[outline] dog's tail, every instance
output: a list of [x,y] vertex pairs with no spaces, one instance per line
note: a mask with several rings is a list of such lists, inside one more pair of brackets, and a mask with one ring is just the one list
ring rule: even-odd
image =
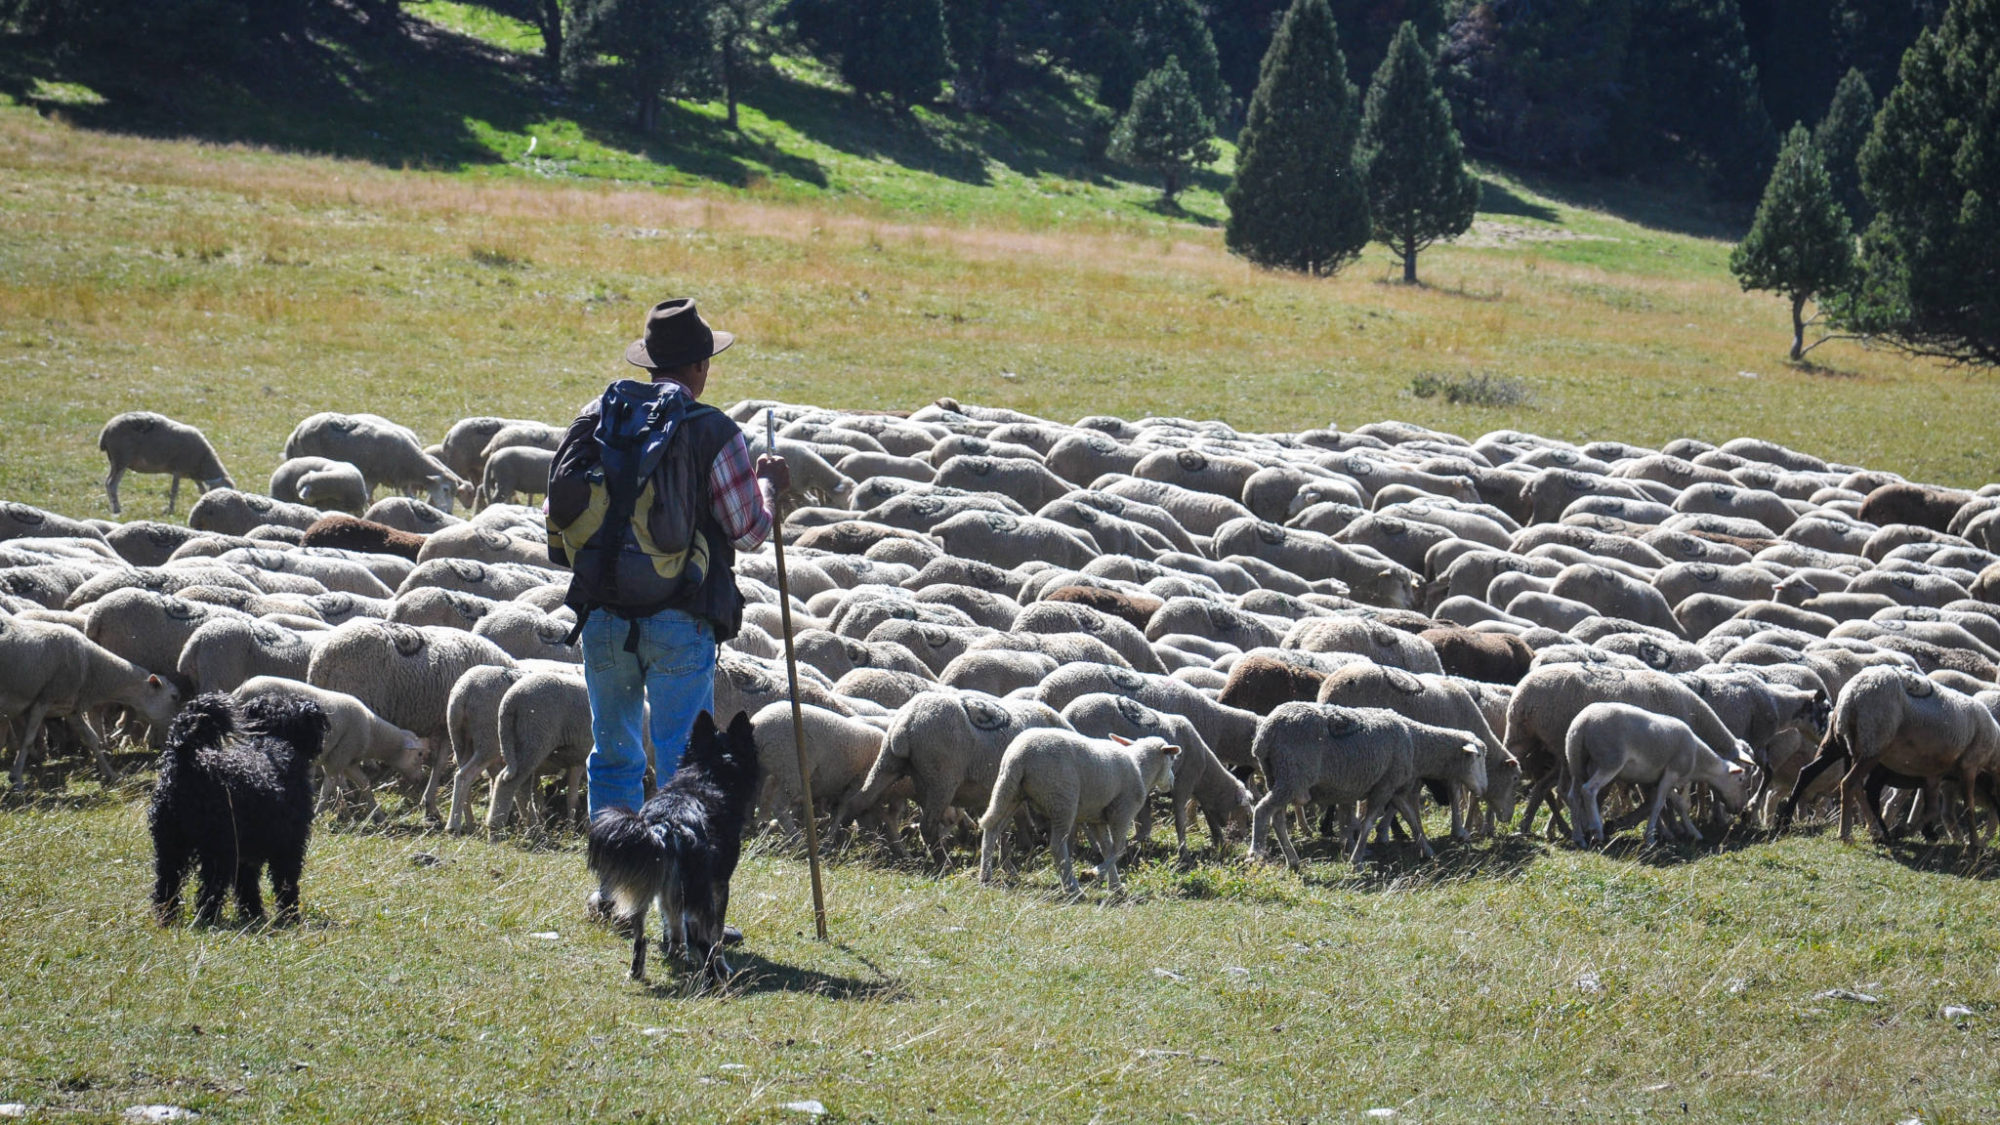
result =
[[620,915],[630,917],[659,894],[670,868],[678,862],[681,841],[670,829],[647,825],[639,814],[627,809],[617,807],[602,809],[593,816],[588,835],[587,863],[591,872],[596,875],[604,892],[615,901]]
[[187,702],[174,718],[169,728],[166,744],[167,752],[180,762],[188,762],[199,749],[216,747],[236,731],[236,710],[231,695],[216,692],[200,695]]
[[1020,793],[1025,766],[1023,758],[1012,756],[1003,756],[988,807],[979,822],[982,831],[991,832],[1003,827],[1021,800]]

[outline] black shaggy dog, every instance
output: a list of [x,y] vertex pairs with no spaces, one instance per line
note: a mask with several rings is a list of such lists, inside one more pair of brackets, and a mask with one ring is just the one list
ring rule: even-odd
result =
[[731,878],[740,858],[742,836],[760,777],[758,754],[748,713],[739,712],[726,731],[718,731],[709,713],[697,717],[687,751],[672,778],[637,812],[619,808],[601,809],[593,819],[588,836],[588,865],[621,915],[630,919],[634,936],[631,978],[645,980],[646,945],[645,920],[649,906],[657,898],[663,917],[664,953],[681,953],[706,970],[713,982],[724,983],[733,972],[722,956],[723,927]]
[[213,924],[232,885],[245,920],[264,916],[259,877],[267,864],[281,920],[297,919],[299,886],[314,808],[314,792],[308,776],[312,761],[319,755],[329,720],[312,700],[270,695],[239,705],[226,693],[208,693],[189,701],[170,726],[148,817],[156,855],[155,913],[163,925],[179,916],[182,883],[193,865],[200,865],[197,921]]

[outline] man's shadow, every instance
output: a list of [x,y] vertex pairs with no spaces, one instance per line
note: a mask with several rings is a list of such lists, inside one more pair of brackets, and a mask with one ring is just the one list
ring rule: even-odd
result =
[[[726,954],[736,971],[723,991],[728,995],[745,996],[775,992],[812,994],[835,1000],[851,1001],[894,1000],[907,998],[901,981],[889,975],[853,947],[836,943],[831,947],[856,960],[867,972],[868,976],[848,976],[786,964],[740,948]],[[658,998],[684,996],[701,983],[697,975],[685,974],[673,979],[656,980],[648,988]]]

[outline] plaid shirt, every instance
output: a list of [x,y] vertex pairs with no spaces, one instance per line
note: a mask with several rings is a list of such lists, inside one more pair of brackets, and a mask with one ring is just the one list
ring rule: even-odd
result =
[[775,494],[771,484],[756,476],[745,438],[739,433],[728,442],[713,463],[710,475],[710,495],[712,511],[738,551],[751,551],[760,546],[770,533],[774,522]]

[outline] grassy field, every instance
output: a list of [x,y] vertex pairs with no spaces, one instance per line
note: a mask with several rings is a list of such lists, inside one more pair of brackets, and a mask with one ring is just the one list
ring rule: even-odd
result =
[[515,843],[322,828],[307,868],[305,924],[291,930],[155,928],[145,915],[151,863],[140,802],[80,784],[58,800],[0,815],[0,898],[11,905],[0,935],[0,1009],[7,1012],[0,1095],[44,1120],[101,1120],[140,1104],[187,1106],[211,1120],[807,1121],[786,1104],[817,1100],[836,1121],[1356,1121],[1378,1108],[1410,1121],[1678,1119],[1695,1121],[1980,1122],[2000,1115],[2000,940],[1993,925],[1991,865],[1969,877],[1956,849],[1886,853],[1817,836],[1738,841],[1716,854],[1579,853],[1516,840],[1453,851],[1429,867],[1392,852],[1364,877],[1322,860],[1304,874],[1212,862],[1185,874],[1156,859],[1136,867],[1128,901],[1061,902],[1045,865],[1012,886],[982,888],[963,865],[940,877],[850,855],[829,867],[831,945],[812,941],[801,862],[756,851],[737,879],[734,918],[749,934],[728,995],[696,995],[657,973],[651,988],[625,981],[626,943],[581,921],[584,863],[574,842]]

